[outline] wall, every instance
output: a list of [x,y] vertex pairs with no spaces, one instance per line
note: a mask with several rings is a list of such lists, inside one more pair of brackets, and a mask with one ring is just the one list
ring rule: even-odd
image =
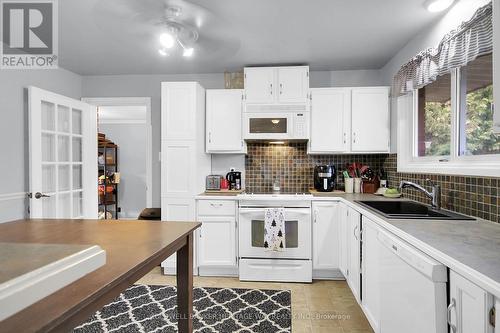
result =
[[[391,154],[385,161],[383,165],[388,175],[389,186],[396,188],[401,180],[409,180],[425,186],[429,189],[426,179],[430,179],[436,182],[441,186],[442,192],[441,203],[443,208],[469,215],[500,223],[500,178],[439,175],[423,174],[397,173],[397,155]],[[404,189],[403,193],[405,197],[425,203],[429,204],[430,200],[422,193],[413,189]]]
[[309,188],[314,187],[313,182],[313,173],[315,165],[323,165],[327,164],[335,166],[337,177],[337,184],[336,189],[343,189],[344,185],[344,180],[341,172],[346,169],[346,165],[355,162],[370,166],[375,171],[380,170],[384,162],[387,155],[307,155],[307,143],[289,143],[285,145],[274,145],[266,143],[253,143],[248,145],[248,153],[245,164],[246,168],[246,186],[247,192],[268,192],[272,191],[272,186],[275,179],[279,176],[282,192],[307,192]]
[[120,183],[118,187],[118,202],[121,209],[120,218],[137,218],[142,209],[146,208],[146,152],[144,148],[147,144],[146,137],[146,124],[99,124],[99,132],[105,134],[107,138],[118,145],[118,170],[120,173]]
[[[87,76],[83,77],[82,97],[151,97],[151,105],[153,141],[152,167],[153,181],[153,206],[160,207],[160,163],[158,159],[160,148],[161,99],[160,86],[162,81],[197,81],[206,89],[224,88],[224,73],[215,73],[213,74],[189,74],[167,75],[121,75]],[[358,86],[381,85],[380,72],[376,70],[365,70],[361,71],[311,71],[310,76],[310,87],[347,86]],[[243,155],[212,155],[212,173],[225,175],[231,166],[239,170],[244,171],[245,165],[245,159]]]
[[29,186],[28,171],[28,133],[27,92],[25,88],[31,85],[71,97],[79,99],[81,97],[82,83],[81,77],[71,72],[61,69],[55,70],[0,70],[0,150],[2,154],[0,166],[1,181],[0,194],[0,221],[12,220],[25,217],[25,207],[26,203],[24,198]]

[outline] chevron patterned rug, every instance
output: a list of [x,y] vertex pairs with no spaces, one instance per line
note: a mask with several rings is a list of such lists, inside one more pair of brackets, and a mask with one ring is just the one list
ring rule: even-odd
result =
[[[194,332],[215,333],[243,332],[248,333],[258,332],[267,333],[291,333],[291,291],[220,288],[194,288],[194,315],[193,320]],[[83,324],[74,329],[73,333],[122,332],[177,332],[176,288],[171,286],[133,285],[112,302],[105,306],[91,317]]]

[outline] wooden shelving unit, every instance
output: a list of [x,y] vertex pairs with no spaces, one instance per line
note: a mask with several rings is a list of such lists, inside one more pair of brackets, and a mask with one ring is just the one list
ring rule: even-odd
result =
[[98,137],[98,168],[99,208],[99,217],[105,219],[118,219],[118,217],[120,210],[118,203],[118,198],[119,182],[116,181],[115,175],[118,171],[118,146],[110,140],[106,139],[105,135],[99,132]]

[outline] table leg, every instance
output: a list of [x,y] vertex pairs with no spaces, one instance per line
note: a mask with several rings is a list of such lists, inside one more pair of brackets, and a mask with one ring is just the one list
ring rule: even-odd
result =
[[186,245],[177,251],[177,301],[179,318],[178,321],[178,333],[191,333],[193,329],[192,321],[193,307],[193,233],[186,236]]

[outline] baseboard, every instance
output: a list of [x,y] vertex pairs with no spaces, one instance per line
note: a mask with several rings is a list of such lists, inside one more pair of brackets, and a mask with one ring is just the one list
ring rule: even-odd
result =
[[27,204],[27,197],[25,192],[18,192],[12,193],[0,194],[0,223],[22,219],[26,218],[27,212],[26,206]]
[[313,279],[324,280],[345,280],[345,278],[339,269],[333,269],[321,270],[313,269],[312,275]]
[[239,274],[238,267],[201,267],[201,265],[198,269],[199,273],[199,276],[203,276],[222,277],[238,277]]

